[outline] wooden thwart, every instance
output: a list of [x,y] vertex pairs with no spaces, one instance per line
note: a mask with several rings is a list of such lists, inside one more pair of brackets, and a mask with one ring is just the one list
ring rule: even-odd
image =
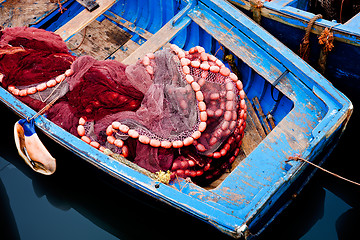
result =
[[176,26],[176,27],[172,25],[172,21],[170,21],[166,24],[156,33],[146,42],[143,44],[135,51],[123,61],[122,60],[123,63],[128,65],[136,63],[137,60],[141,58],[146,54],[150,52],[155,52],[166,45],[172,38],[190,22],[190,18],[189,20],[182,23]]
[[117,0],[97,0],[99,7],[90,13],[88,10],[84,10],[63,26],[56,31],[55,32],[55,33],[60,35],[65,42],[67,40],[72,36],[81,30],[90,23],[98,17],[113,5],[116,1]]
[[144,29],[137,26],[123,18],[108,10],[109,14],[106,11],[103,15],[109,19],[126,28],[132,32],[136,33],[137,34],[143,38],[147,40],[153,36],[153,34]]

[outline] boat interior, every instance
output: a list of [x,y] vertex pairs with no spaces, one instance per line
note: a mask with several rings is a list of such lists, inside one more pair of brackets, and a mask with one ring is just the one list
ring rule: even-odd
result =
[[[186,8],[186,2],[162,0],[133,0],[129,1],[123,0],[115,1],[103,0],[98,2],[100,7],[91,13],[75,0],[62,1],[62,7],[67,11],[61,12],[57,4],[35,4],[30,6],[29,14],[18,15],[18,22],[27,22],[27,25],[56,32],[66,41],[73,54],[77,56],[90,55],[99,60],[111,59],[130,64],[135,62],[140,57],[151,51],[167,45],[168,42],[173,43],[185,50],[197,45],[204,47],[206,51],[220,59],[242,80],[247,97],[247,113],[246,128],[240,153],[229,171],[205,188],[209,189],[216,188],[242,160],[246,158],[281,121],[294,108],[294,102],[276,88],[266,79],[259,74],[238,56],[227,49],[216,39],[199,25],[193,21],[177,33],[175,37],[168,39],[163,32],[166,26],[177,20],[174,16]],[[13,4],[13,8],[23,9],[21,1],[4,1],[0,4]],[[9,22],[4,21],[4,17],[0,17],[2,27],[10,27]],[[320,115],[325,116],[325,110]],[[2,7],[3,11],[7,9]]]

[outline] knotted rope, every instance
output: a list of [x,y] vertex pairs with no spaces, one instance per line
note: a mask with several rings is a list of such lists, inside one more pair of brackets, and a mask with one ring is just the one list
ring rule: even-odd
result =
[[[49,109],[61,96],[62,95],[57,95],[48,103],[33,116],[29,118],[28,116],[27,121],[30,122],[31,120],[36,118],[41,115]],[[41,95],[39,94],[41,101],[45,103],[50,97],[54,96],[55,91],[61,86],[64,81],[62,81],[54,87],[53,91],[43,100],[41,99]]]
[[321,34],[318,39],[319,40],[319,44],[322,46],[318,62],[319,70],[320,73],[323,74],[325,73],[327,57],[329,52],[333,49],[334,45],[333,46],[334,37],[332,31],[331,33],[331,29],[335,26],[339,25],[340,23],[337,24],[329,28],[325,28]]
[[317,15],[316,15],[310,20],[306,29],[306,32],[301,44],[300,43],[300,48],[299,53],[300,57],[307,62],[309,61],[309,54],[310,50],[309,43],[309,37],[312,27],[316,20],[321,19],[323,15],[319,14]]
[[56,96],[54,99],[47,104],[41,109],[33,116],[29,118],[27,118],[27,121],[30,122],[31,120],[36,118],[41,115],[46,111],[58,100],[60,96]]
[[356,185],[360,186],[360,183],[350,180],[339,175],[329,171],[309,161],[305,159],[298,156],[293,156],[295,157],[289,157],[288,160],[285,161],[285,163],[288,163],[290,161],[303,161],[315,167],[316,167],[321,170],[336,177],[349,182]]
[[62,13],[67,10],[67,9],[62,6],[61,0],[58,0],[59,9],[60,13]]
[[64,8],[62,2],[61,4],[61,0],[50,0],[51,3],[55,3],[56,2],[58,4],[59,8],[58,12],[59,11],[61,13],[62,13],[68,9]]
[[263,6],[263,2],[260,0],[250,0],[251,7],[250,8],[250,9],[253,14],[253,18],[256,23],[260,24],[261,20],[261,9]]

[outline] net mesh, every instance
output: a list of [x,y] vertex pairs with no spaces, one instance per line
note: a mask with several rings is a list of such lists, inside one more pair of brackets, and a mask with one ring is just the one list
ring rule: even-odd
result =
[[134,65],[127,66],[114,60],[99,61],[89,56],[76,58],[70,54],[64,42],[55,34],[42,30],[30,28],[10,28],[0,31],[0,72],[2,76],[2,85],[22,101],[38,111],[57,96],[59,100],[46,112],[48,119],[102,151],[106,148],[121,155],[152,172],[171,170],[171,177],[189,177],[200,183],[214,180],[230,167],[238,154],[245,128],[246,108],[241,81],[217,58],[207,53],[200,47],[195,47],[185,52],[173,44],[171,48],[148,54]]
[[349,20],[354,16],[359,13],[360,9],[360,1],[358,0],[345,0],[347,1],[339,0],[313,0],[309,1],[310,11],[314,13],[319,13],[323,15],[324,19],[331,20],[336,20],[337,22],[344,23]]

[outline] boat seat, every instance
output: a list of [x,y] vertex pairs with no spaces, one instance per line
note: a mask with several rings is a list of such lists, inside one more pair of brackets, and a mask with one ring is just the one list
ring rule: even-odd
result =
[[116,0],[97,0],[99,7],[91,12],[90,12],[86,9],[85,9],[67,23],[54,32],[61,36],[64,41],[68,40],[68,39],[81,30],[98,17],[102,14],[114,4],[116,3]]

